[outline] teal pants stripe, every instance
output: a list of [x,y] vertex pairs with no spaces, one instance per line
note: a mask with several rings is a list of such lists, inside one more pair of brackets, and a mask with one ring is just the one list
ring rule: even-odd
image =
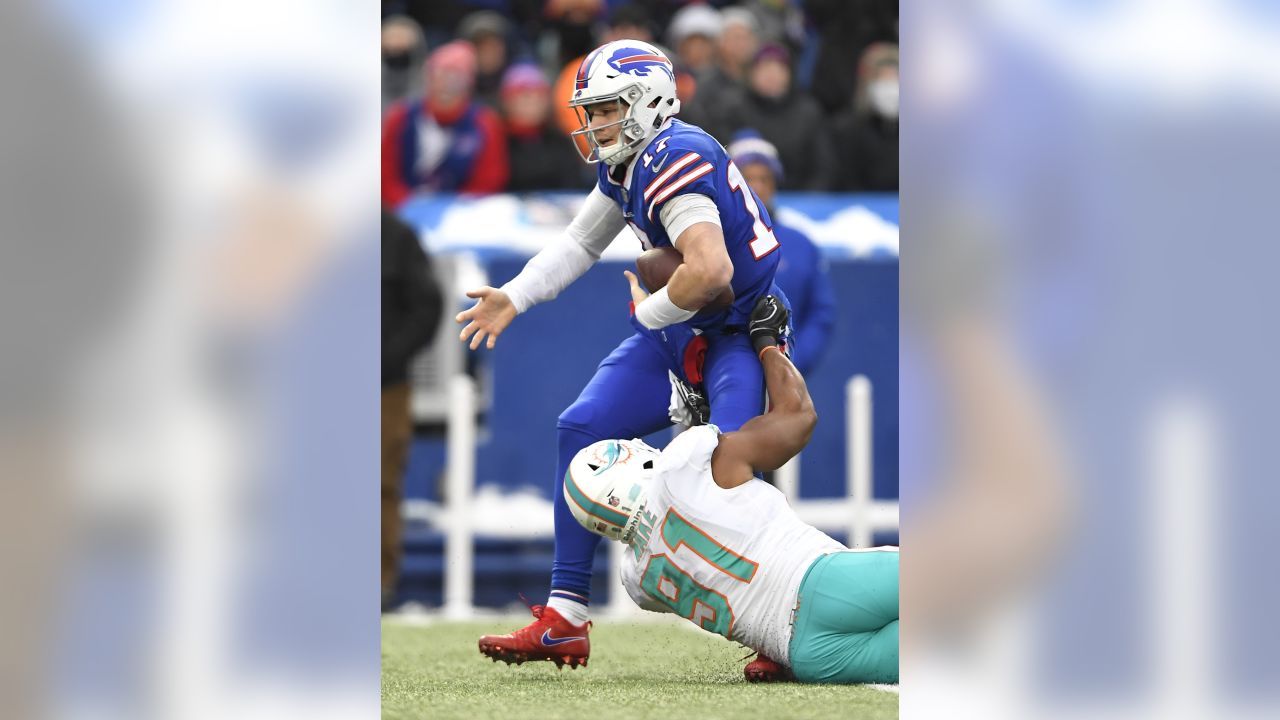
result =
[[834,552],[815,561],[801,582],[790,648],[792,671],[801,682],[837,683],[897,683],[899,678],[899,553],[895,551]]

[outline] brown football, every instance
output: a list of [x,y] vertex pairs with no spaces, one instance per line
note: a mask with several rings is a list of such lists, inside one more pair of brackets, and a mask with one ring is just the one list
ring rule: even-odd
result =
[[[674,272],[684,262],[681,253],[673,247],[658,247],[645,252],[638,257],[636,263],[638,278],[651,294],[666,286]],[[699,314],[719,312],[731,306],[734,300],[733,289],[728,288],[700,310]]]

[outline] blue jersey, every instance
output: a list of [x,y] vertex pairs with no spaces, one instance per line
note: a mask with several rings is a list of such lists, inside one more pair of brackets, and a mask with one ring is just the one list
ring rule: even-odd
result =
[[697,127],[673,118],[631,162],[622,183],[617,182],[610,174],[611,167],[601,164],[598,170],[598,185],[604,193],[620,206],[628,223],[645,249],[675,246],[660,222],[660,211],[666,202],[681,194],[696,193],[709,197],[718,209],[726,247],[734,269],[731,284],[736,300],[728,312],[690,320],[691,325],[702,328],[724,325],[746,326],[757,297],[770,291],[780,255],[768,213],[716,139]]

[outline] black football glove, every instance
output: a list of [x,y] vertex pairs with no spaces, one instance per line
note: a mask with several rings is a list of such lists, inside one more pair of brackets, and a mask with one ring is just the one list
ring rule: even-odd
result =
[[789,313],[776,296],[770,295],[765,295],[759,298],[753,309],[749,324],[749,333],[753,347],[758,354],[766,347],[778,345],[779,339],[788,329]]

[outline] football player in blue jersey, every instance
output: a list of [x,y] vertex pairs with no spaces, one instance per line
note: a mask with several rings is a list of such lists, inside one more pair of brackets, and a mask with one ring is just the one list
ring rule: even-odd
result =
[[[644,250],[674,246],[684,258],[665,286],[648,296],[629,272],[637,332],[620,344],[600,365],[594,377],[558,421],[558,462],[555,497],[555,558],[548,604],[533,607],[535,622],[511,635],[481,637],[481,652],[508,661],[547,660],[575,667],[589,658],[588,607],[593,555],[600,538],[577,523],[558,489],[577,451],[598,441],[618,437],[642,437],[670,425],[668,399],[673,394],[668,372],[699,388],[711,405],[709,421],[728,433],[764,411],[764,376],[745,330],[754,304],[763,294],[783,295],[773,282],[780,252],[767,211],[713,136],[674,117],[680,108],[671,61],[657,48],[642,41],[622,40],[603,45],[586,56],[578,69],[571,102],[583,126],[574,134],[586,140],[585,161],[598,166],[598,182],[563,236],[533,257],[519,275],[501,288],[483,287],[466,293],[479,302],[458,315],[462,341],[493,348],[498,337],[519,313],[550,299],[589,269],[623,228],[630,225]],[[732,305],[706,312],[703,308],[730,289],[734,298]]]

